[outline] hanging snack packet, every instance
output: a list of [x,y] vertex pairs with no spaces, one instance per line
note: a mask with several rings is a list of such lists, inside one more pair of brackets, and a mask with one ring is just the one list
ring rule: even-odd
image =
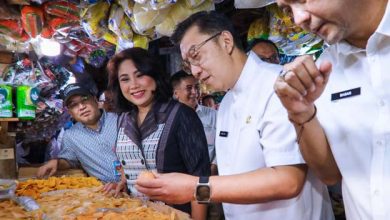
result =
[[35,117],[36,104],[38,100],[39,96],[39,93],[37,89],[26,85],[22,85],[17,87],[16,91],[17,97],[17,103],[16,110],[17,116],[18,118],[27,119],[34,119]]
[[110,4],[104,1],[90,6],[82,18],[82,25],[85,31],[90,37],[94,41],[95,41],[103,37],[103,36],[108,30],[108,22],[107,24]]
[[8,85],[2,84],[0,84],[0,117],[12,117],[12,109],[13,105],[12,100],[12,87]]
[[67,19],[78,20],[80,19],[80,15],[79,17],[80,12],[77,6],[77,5],[74,4],[67,1],[51,1],[44,4],[44,8],[46,12],[46,13],[59,17],[65,18]]
[[247,41],[250,42],[255,39],[268,39],[269,35],[269,32],[268,19],[264,18],[260,18],[262,19],[257,19],[250,24],[247,35]]
[[21,11],[22,17],[22,24],[24,29],[28,35],[32,38],[34,38],[40,34],[43,28],[44,20],[43,11],[41,8],[32,6],[24,6]]
[[177,0],[150,0],[149,5],[150,3],[151,8],[154,10],[158,10],[166,8],[171,6],[177,2]]
[[122,8],[117,4],[112,4],[110,10],[110,12],[108,22],[108,26],[109,30],[110,30],[118,36],[122,35],[121,34],[120,29],[121,21],[124,20],[124,12]]
[[132,17],[133,13],[134,2],[131,0],[117,0],[117,3],[123,8],[124,12],[129,18]]
[[169,7],[164,9],[158,10],[153,10],[148,6],[142,5],[137,3],[134,5],[133,12],[133,17],[131,17],[131,20],[134,28],[133,29],[136,33],[140,34],[144,34],[147,30],[151,29],[155,26],[163,22],[166,17],[168,16],[170,9]]
[[15,39],[21,38],[23,33],[23,29],[19,21],[11,20],[0,20],[0,33],[11,37]]

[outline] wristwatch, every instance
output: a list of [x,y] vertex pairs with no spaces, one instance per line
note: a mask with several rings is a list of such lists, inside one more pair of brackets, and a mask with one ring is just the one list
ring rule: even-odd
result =
[[209,182],[209,177],[207,176],[200,176],[199,181],[196,187],[195,192],[195,197],[196,201],[200,204],[206,204],[210,203],[211,199],[210,200],[211,194],[211,190]]

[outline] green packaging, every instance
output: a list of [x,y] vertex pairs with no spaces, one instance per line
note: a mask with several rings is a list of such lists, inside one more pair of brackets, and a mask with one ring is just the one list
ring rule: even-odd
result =
[[16,110],[17,116],[18,118],[27,119],[35,119],[36,108],[36,104],[38,100],[39,96],[39,93],[37,89],[26,85],[21,85],[23,86],[18,86],[16,90],[17,98],[17,105]]
[[13,107],[12,98],[12,87],[7,85],[0,85],[0,117],[12,117],[12,105]]

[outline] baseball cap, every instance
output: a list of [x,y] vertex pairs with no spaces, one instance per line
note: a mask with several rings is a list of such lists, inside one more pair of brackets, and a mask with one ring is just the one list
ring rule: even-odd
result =
[[84,87],[79,83],[75,83],[67,85],[63,91],[63,100],[65,105],[66,105],[68,101],[72,96],[77,95],[93,95],[91,91]]

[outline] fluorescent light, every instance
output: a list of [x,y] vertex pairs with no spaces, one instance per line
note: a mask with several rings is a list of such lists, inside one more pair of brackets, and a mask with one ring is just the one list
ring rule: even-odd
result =
[[48,56],[56,56],[60,54],[61,52],[61,47],[60,43],[59,43],[53,39],[48,39],[42,38],[40,42],[40,50],[43,55]]

